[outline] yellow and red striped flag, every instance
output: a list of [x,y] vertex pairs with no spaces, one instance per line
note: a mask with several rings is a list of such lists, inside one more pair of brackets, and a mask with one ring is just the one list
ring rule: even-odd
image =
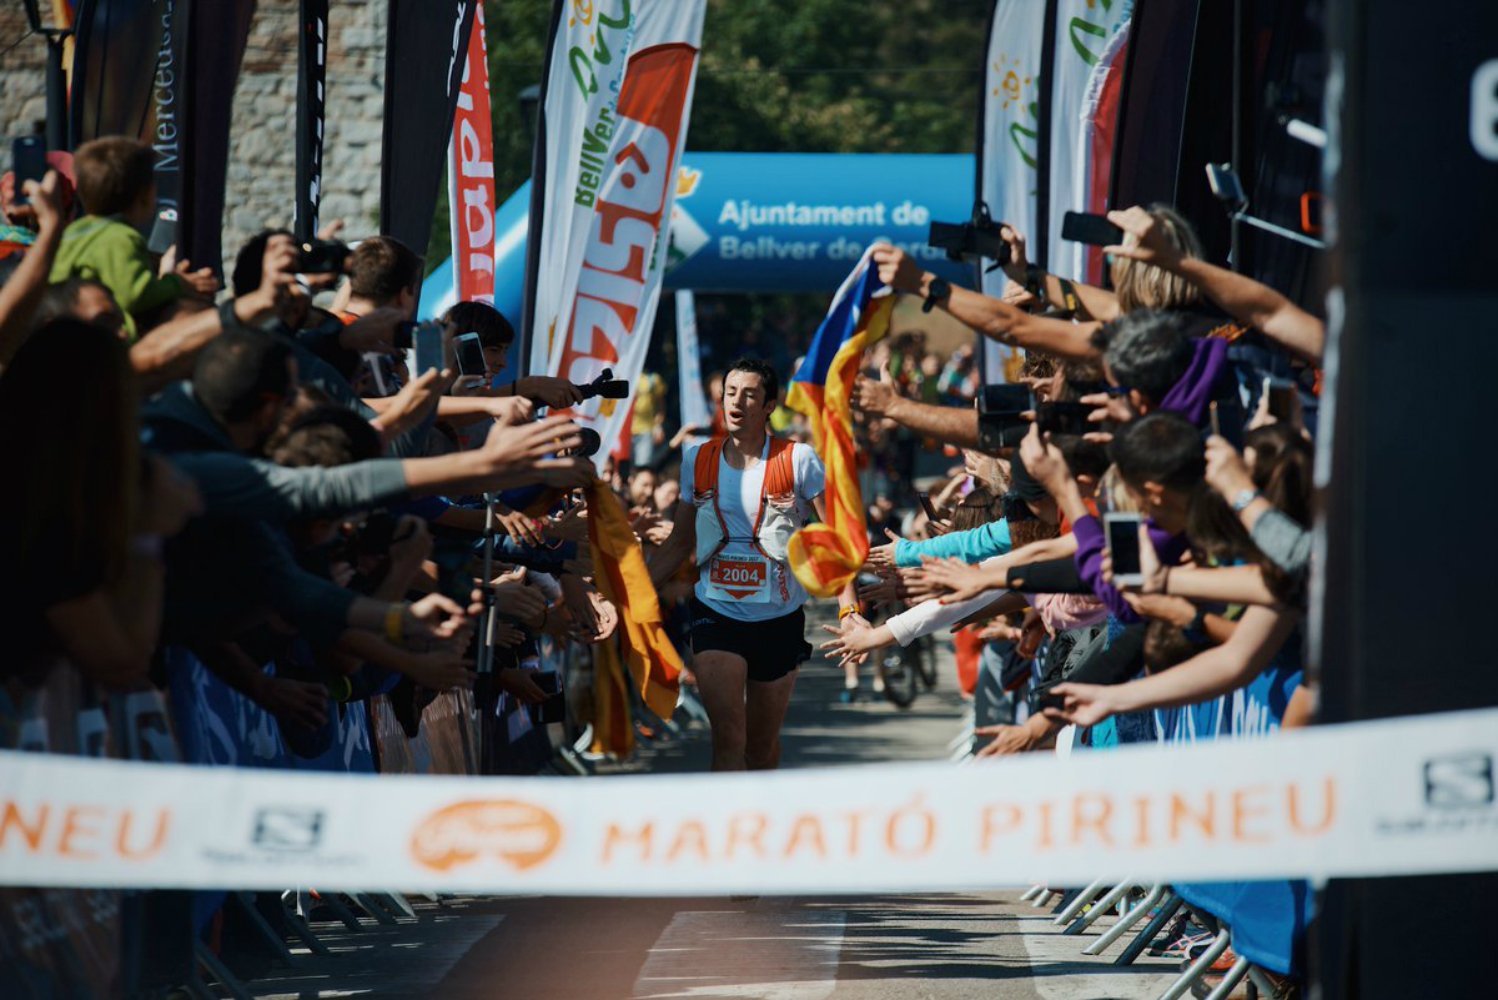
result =
[[866,349],[886,334],[894,300],[866,253],[837,292],[802,365],[792,378],[786,405],[808,417],[816,449],[826,470],[825,522],[800,529],[789,542],[789,563],[796,577],[809,592],[819,597],[834,596],[855,577],[868,555],[866,516],[859,485],[849,399]]
[[[670,720],[676,706],[682,662],[665,631],[657,596],[639,544],[621,502],[601,479],[587,489],[588,524],[597,584],[602,595],[616,606],[619,614],[618,651],[633,687],[649,709],[662,719]],[[619,726],[628,730],[631,724],[623,685],[609,679],[594,685],[599,701],[594,726],[599,740],[609,749],[632,746],[632,733],[620,733]],[[599,674],[618,671],[618,660],[605,651],[596,668]]]

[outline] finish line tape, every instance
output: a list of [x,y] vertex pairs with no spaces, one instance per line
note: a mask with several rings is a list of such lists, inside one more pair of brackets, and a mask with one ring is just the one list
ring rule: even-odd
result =
[[1498,806],[1495,802],[1498,709],[1286,731],[1267,739],[1016,758],[962,768],[943,763],[898,764],[757,774],[563,778],[471,778],[327,775],[169,765],[2,752],[0,765],[0,884],[36,886],[446,891],[624,895],[870,893],[1003,887],[1045,878],[1052,884],[1081,884],[1100,877],[1185,881],[1456,873],[1498,869]]

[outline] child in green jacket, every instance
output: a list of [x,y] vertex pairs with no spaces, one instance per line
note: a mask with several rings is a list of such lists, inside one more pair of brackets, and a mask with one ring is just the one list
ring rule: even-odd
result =
[[209,267],[193,271],[186,261],[174,264],[175,248],[169,250],[159,273],[141,232],[155,217],[156,194],[151,146],[126,137],[105,137],[83,144],[73,155],[78,196],[87,214],[71,223],[65,231],[49,279],[54,284],[76,276],[99,281],[110,290],[125,316],[126,333],[133,341],[141,319],[185,297],[197,301],[210,298],[220,285]]

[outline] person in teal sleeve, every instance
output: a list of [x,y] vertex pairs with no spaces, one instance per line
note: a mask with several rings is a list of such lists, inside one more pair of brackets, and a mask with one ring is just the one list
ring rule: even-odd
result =
[[924,541],[894,540],[894,562],[897,567],[916,567],[921,566],[923,557],[940,558],[954,557],[971,564],[991,557],[1008,553],[1012,548],[1008,521],[1001,517],[973,529],[953,532]]

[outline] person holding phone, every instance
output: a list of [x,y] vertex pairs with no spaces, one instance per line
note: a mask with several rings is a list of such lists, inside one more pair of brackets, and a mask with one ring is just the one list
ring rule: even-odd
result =
[[[1146,527],[1163,565],[1177,564],[1187,551],[1186,524],[1194,496],[1201,487],[1206,468],[1199,433],[1186,419],[1170,413],[1158,413],[1127,424],[1114,439],[1111,452],[1124,488],[1147,518]],[[1051,494],[1071,522],[1077,545],[1075,560],[1079,573],[1116,620],[1129,624],[1142,619],[1120,591],[1104,578],[1102,566],[1107,541],[1102,521],[1088,509],[1058,447],[1043,438],[1036,427],[1025,440],[1020,451],[1027,469]]]
[[62,178],[55,170],[49,170],[40,181],[26,181],[24,189],[37,226],[34,238],[9,278],[0,288],[0,370],[6,366],[25,340],[37,308],[46,290],[48,279],[66,224]]

